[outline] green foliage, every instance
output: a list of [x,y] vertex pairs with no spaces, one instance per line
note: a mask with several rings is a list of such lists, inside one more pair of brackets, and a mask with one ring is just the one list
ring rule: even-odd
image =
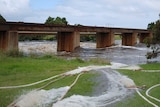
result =
[[147,29],[151,30],[153,33],[153,38],[152,42],[155,43],[160,43],[160,20],[155,21],[157,22],[153,22],[149,23]]
[[24,41],[29,40],[27,41],[38,40],[46,40],[51,41],[56,40],[56,36],[54,35],[28,35],[30,36],[26,35],[20,35],[19,37],[19,41]]
[[49,24],[62,25],[68,25],[68,22],[64,16],[63,18],[59,17],[54,18],[50,16],[49,16],[45,23],[45,24]]
[[153,32],[153,36],[152,40],[149,40],[148,37],[145,41],[146,44],[149,49],[151,46],[152,52],[148,52],[146,56],[147,59],[156,58],[157,58],[157,57],[160,52],[159,48],[160,50],[160,20],[155,21],[157,22],[152,22],[148,24],[148,29],[152,31]]
[[6,20],[0,13],[0,22],[2,23],[6,22]]
[[43,35],[42,40],[46,40],[51,41],[56,40],[57,36],[49,35],[45,36],[44,37]]
[[152,40],[151,41],[150,37],[146,37],[148,38],[145,38],[143,42],[145,43],[148,48],[151,46]]
[[121,35],[115,35],[114,39],[117,40],[122,40],[122,39]]
[[95,35],[84,35],[86,36],[81,36],[80,39],[81,42],[91,41],[94,42],[96,41]]
[[42,40],[43,36],[39,35],[28,35],[30,36],[26,35],[20,35],[19,37],[19,41],[23,41],[27,40],[31,41],[32,40]]
[[153,29],[154,35],[153,39],[153,43],[157,43],[160,44],[160,20],[156,21],[156,22]]
[[152,22],[148,24],[147,29],[149,30],[153,30],[153,29],[155,25],[155,24],[156,23]]

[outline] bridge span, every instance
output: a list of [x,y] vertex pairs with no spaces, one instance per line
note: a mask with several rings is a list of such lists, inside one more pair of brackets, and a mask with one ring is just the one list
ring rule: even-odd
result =
[[144,40],[146,37],[152,38],[152,34],[153,35],[151,31],[145,29],[141,29],[121,28],[106,27],[90,26],[84,26],[64,25],[51,25],[35,23],[14,22],[7,22],[5,23],[0,23],[0,50],[5,51],[11,50],[18,49],[18,35],[23,34],[29,34],[27,35],[34,34],[57,34],[57,51],[65,51],[70,52],[74,51],[74,49],[80,46],[80,34],[83,33],[95,33],[96,37],[96,47],[99,48],[103,48],[111,46],[114,44],[114,35],[118,33],[122,35],[122,45],[129,46],[133,46],[136,44],[137,40],[137,36],[139,36],[139,40],[141,44]]

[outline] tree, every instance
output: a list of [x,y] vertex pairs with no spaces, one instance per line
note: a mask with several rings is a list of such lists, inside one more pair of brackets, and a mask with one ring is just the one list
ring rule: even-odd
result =
[[148,43],[152,43],[152,46],[151,44],[147,44],[147,46],[150,46],[148,47],[152,49],[152,52],[148,52],[146,56],[148,58],[146,59],[156,58],[160,52],[160,20],[157,20],[154,24],[154,22],[148,24],[148,29],[152,30],[153,34],[153,37],[152,42],[145,42]]
[[64,16],[62,19],[62,22],[66,24],[67,26],[68,24],[68,22]]
[[152,21],[150,24],[149,22],[147,29],[149,30],[153,30],[153,29],[155,25],[154,21],[153,23]]
[[68,25],[68,22],[65,17],[61,18],[62,17],[58,17],[54,18],[49,16],[45,23],[45,24],[49,24],[62,25]]
[[0,22],[4,22],[2,23],[6,22],[6,20],[0,13]]
[[159,44],[160,44],[160,20],[157,20],[153,28],[154,35],[153,38],[153,42]]
[[46,24],[53,24],[54,22],[54,18],[53,18],[49,16],[45,23]]

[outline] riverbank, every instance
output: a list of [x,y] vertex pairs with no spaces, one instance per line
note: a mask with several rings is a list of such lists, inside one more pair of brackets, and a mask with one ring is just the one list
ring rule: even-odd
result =
[[[107,63],[109,62],[97,62],[96,59],[91,60],[93,61],[84,62],[83,60],[78,59],[68,60],[64,60],[66,59],[55,57],[57,56],[46,55],[42,57],[8,57],[4,55],[3,57],[1,54],[0,59],[0,87],[7,86],[21,85],[31,83],[45,79],[51,76],[51,75],[55,75],[63,73],[67,71],[72,70],[81,66],[81,67],[84,66],[97,64],[102,65]],[[14,100],[21,94],[26,93],[26,92],[43,86],[43,85],[47,83],[45,82],[43,83],[28,87],[15,89],[9,89],[1,90],[0,88],[0,105],[1,107],[5,107]],[[92,88],[93,82],[88,80],[87,78],[90,78],[95,76],[95,74],[89,73],[88,73],[81,79],[83,80],[84,78],[86,82],[80,87],[76,87],[78,88],[78,92],[76,91],[75,93],[80,94],[86,94],[87,91],[89,95],[90,94],[92,93]],[[56,88],[61,87],[68,84],[68,85],[74,80],[75,76],[69,76],[61,81],[60,83],[52,84],[45,88],[45,89],[49,89],[54,87]],[[73,94],[74,92],[72,92],[69,94]],[[88,86],[87,88],[84,86]],[[80,84],[82,84],[81,81]],[[85,91],[82,90],[85,89]]]
[[[16,58],[10,57],[6,57],[0,58],[0,87],[4,86],[17,85],[25,84],[30,83],[48,78],[52,75],[56,75],[78,68],[78,66],[97,65],[97,64],[102,65],[106,65],[107,62],[101,61],[104,63],[99,63],[102,62],[96,59],[86,62],[82,60],[79,59],[69,60],[64,59],[53,56],[47,56],[49,55],[42,57],[20,57]],[[74,94],[89,96],[93,94],[94,93],[95,96],[102,94],[104,88],[103,89],[99,91],[95,90],[93,93],[93,88],[97,84],[95,81],[99,83],[98,88],[100,87],[107,87],[103,85],[109,84],[105,82],[101,83],[102,79],[103,80],[105,81],[104,76],[99,78],[100,74],[95,73],[91,72],[86,72],[78,82],[75,87],[71,90],[69,92],[67,96],[70,96]],[[160,79],[159,72],[144,72],[140,70],[136,71],[128,70],[119,70],[119,72],[127,76],[135,81],[136,85],[140,86],[145,85],[148,87],[144,90],[140,90],[144,96],[145,95],[145,91],[150,87],[156,84],[158,84]],[[0,106],[5,107],[20,96],[22,94],[26,93],[31,90],[44,86],[46,83],[45,81],[44,83],[29,87],[17,89],[10,89],[0,90],[0,95],[1,93],[0,100]],[[123,107],[128,105],[132,105],[134,106],[132,107],[145,105],[145,107],[149,107],[151,106],[140,97],[136,94],[133,96],[128,98],[129,100],[125,99],[119,102],[118,107]],[[46,90],[50,89],[54,87],[56,88],[61,87],[68,85],[70,85],[76,77],[76,75],[74,76],[69,76],[57,82],[51,84],[45,88]],[[153,64],[141,65],[142,68],[148,70],[158,70],[160,69],[160,65],[158,62],[157,64]],[[159,94],[156,94],[160,91],[158,87],[149,93],[159,99],[160,98]],[[160,104],[153,100],[150,101],[152,101],[158,105]],[[96,80],[94,81],[90,81],[92,80]],[[116,107],[115,103],[114,106]]]

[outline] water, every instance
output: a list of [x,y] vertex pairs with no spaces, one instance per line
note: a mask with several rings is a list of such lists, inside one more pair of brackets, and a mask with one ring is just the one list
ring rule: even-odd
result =
[[[100,73],[104,78],[102,80],[102,77],[96,77],[96,81],[99,80],[101,82],[97,89],[101,88],[101,93],[99,90],[98,94],[95,94],[91,96],[72,95],[72,96],[67,98],[61,99],[61,97],[72,87],[68,86],[62,87],[57,89],[43,90],[34,90],[30,92],[27,94],[21,96],[13,103],[11,104],[14,105],[9,107],[14,107],[12,106],[20,107],[51,107],[50,104],[53,107],[110,107],[110,105],[125,98],[127,96],[131,95],[133,92],[134,91],[127,88],[128,87],[135,86],[134,82],[130,79],[127,77],[122,75],[114,70],[113,69],[116,64],[120,67],[124,66],[123,64],[113,63],[113,65],[111,66],[91,66],[83,67],[67,72],[66,75],[76,74],[85,71],[96,72]],[[104,86],[103,87],[104,84],[103,83],[107,84]]]
[[[53,103],[53,107],[109,107],[110,105],[111,104],[121,100],[128,95],[131,94],[132,91],[127,89],[125,86],[126,85],[122,83],[122,80],[128,79],[129,80],[127,77],[124,77],[117,72],[110,70],[106,70],[102,69],[98,71],[101,72],[105,75],[108,80],[108,84],[106,90],[102,94],[98,96],[94,96],[92,97],[86,96],[74,95],[68,98],[64,99],[63,100],[58,102],[54,104]],[[130,82],[130,85],[134,85],[133,82]],[[100,86],[99,88],[101,88]]]
[[[84,60],[87,60],[93,58],[100,58],[115,62],[127,64],[133,65],[138,64],[144,64],[150,62],[158,62],[160,61],[160,57],[151,60],[147,60],[145,55],[146,55],[147,52],[151,51],[150,49],[146,48],[147,47],[143,44],[137,44],[137,45],[133,47],[129,46],[124,46],[118,45],[101,49],[96,49],[96,43],[89,42],[87,43],[80,43],[81,48],[74,50],[76,51],[71,53],[61,52],[57,53],[57,42],[55,41],[47,42],[49,41],[41,41],[37,42],[20,42],[19,45],[20,50],[24,52],[26,55],[31,54],[40,54],[38,55],[45,54],[54,54],[59,56],[64,57],[68,59],[78,57]],[[119,42],[121,41],[116,41],[117,44],[121,43]]]
[[12,107],[16,107],[14,106],[19,107],[47,107],[51,104],[57,101],[58,101],[59,98],[66,93],[69,88],[70,87],[65,86],[67,87],[62,87],[58,89],[44,90],[34,90],[26,94],[20,96],[19,99],[12,104],[10,105],[15,105]]

